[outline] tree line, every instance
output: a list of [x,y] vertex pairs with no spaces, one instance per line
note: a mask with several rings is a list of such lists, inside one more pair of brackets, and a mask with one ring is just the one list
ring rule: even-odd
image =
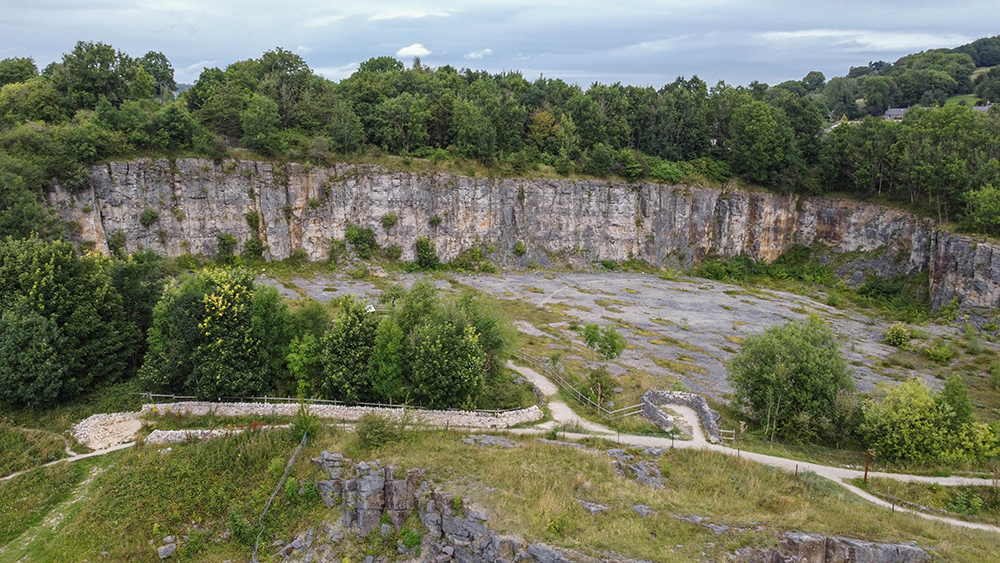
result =
[[274,288],[260,284],[246,268],[206,267],[192,273],[179,272],[153,252],[107,258],[92,253],[80,256],[69,242],[6,238],[0,242],[0,403],[43,408],[74,399],[97,388],[135,378],[142,390],[193,395],[205,400],[275,394],[358,402],[402,403],[434,407],[505,408],[520,407],[522,392],[504,375],[516,334],[493,300],[469,293],[454,297],[444,296],[430,281],[420,280],[408,290],[394,285],[383,290],[378,307],[347,295],[328,306],[310,299],[287,303]]
[[[814,194],[841,192],[857,197],[905,202],[978,232],[996,233],[998,228],[982,211],[1000,205],[995,187],[1000,153],[1000,117],[962,107],[937,108],[949,95],[979,92],[983,102],[994,100],[1000,71],[996,67],[973,78],[976,69],[998,64],[1000,36],[949,50],[936,50],[907,56],[894,63],[873,62],[828,81],[820,71],[773,86],[757,82],[742,86],[680,78],[659,88],[595,83],[585,89],[554,77],[529,80],[514,70],[496,74],[447,66],[432,68],[415,59],[410,67],[388,56],[366,60],[352,76],[336,83],[316,75],[299,55],[280,48],[224,68],[206,68],[192,86],[176,97],[172,65],[161,53],[151,52],[137,59],[103,43],[79,42],[63,59],[39,71],[30,58],[0,60],[0,176],[6,189],[0,195],[0,235],[57,234],[61,226],[47,215],[38,200],[45,186],[55,181],[74,189],[89,183],[88,166],[102,160],[155,152],[223,158],[234,149],[250,149],[265,157],[324,163],[341,155],[369,151],[440,161],[470,159],[492,168],[496,174],[521,175],[546,165],[560,174],[615,175],[631,180],[725,182],[735,178],[784,191]],[[909,112],[900,124],[875,120],[890,106],[916,104],[926,109]],[[828,124],[865,117],[864,122],[826,131]]]

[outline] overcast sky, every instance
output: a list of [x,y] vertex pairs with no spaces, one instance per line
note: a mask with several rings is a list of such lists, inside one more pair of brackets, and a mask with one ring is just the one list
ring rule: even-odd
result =
[[828,78],[846,74],[849,68],[875,60],[894,61],[902,55],[938,47],[954,47],[981,37],[1000,34],[1000,7],[996,1],[837,1],[633,0],[624,4],[570,0],[367,1],[249,0],[0,0],[0,58],[31,56],[41,68],[71,50],[77,40],[106,42],[136,57],[158,50],[171,59],[179,83],[192,83],[204,67],[223,67],[280,46],[299,53],[316,72],[336,81],[350,75],[361,61],[377,56],[395,56],[409,65],[415,55],[426,65],[466,67],[491,71],[520,70],[529,81],[541,74],[586,86],[595,81],[660,86],[679,76],[698,75],[711,85],[720,79],[736,85],[758,80],[772,84],[802,77],[811,70],[821,70]]

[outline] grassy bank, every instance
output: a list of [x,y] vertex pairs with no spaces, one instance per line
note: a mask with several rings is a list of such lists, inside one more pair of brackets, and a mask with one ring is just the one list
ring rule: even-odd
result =
[[[727,456],[699,451],[675,450],[656,460],[668,481],[664,490],[655,490],[615,474],[608,457],[598,453],[545,445],[525,438],[525,447],[509,450],[473,447],[460,442],[461,434],[438,431],[409,432],[404,442],[365,451],[353,433],[324,433],[301,453],[292,471],[293,484],[285,488],[266,519],[265,545],[339,517],[339,510],[327,511],[310,486],[321,474],[308,460],[324,449],[339,450],[355,461],[375,459],[404,468],[430,468],[426,478],[471,503],[487,508],[493,530],[523,534],[530,539],[597,554],[610,550],[634,557],[661,561],[724,560],[738,547],[773,545],[783,531],[797,530],[881,541],[915,541],[925,547],[934,547],[943,560],[971,563],[1000,557],[995,535],[960,529],[873,507],[833,484],[808,473],[797,476]],[[5,521],[4,542],[10,542],[57,504],[64,518],[55,530],[42,530],[25,546],[14,540],[0,556],[0,562],[17,561],[27,553],[34,560],[100,560],[102,550],[114,561],[147,561],[165,535],[190,535],[190,542],[176,555],[176,561],[216,561],[249,557],[249,534],[296,443],[281,433],[255,432],[204,443],[178,444],[167,453],[154,446],[140,447],[101,459],[104,471],[94,476],[74,510],[63,510],[60,504],[91,470],[79,464],[28,473],[0,491],[4,507],[17,504],[37,506],[35,520],[14,516]],[[734,530],[722,535],[675,519],[674,515],[709,517],[712,522],[732,526]],[[582,509],[577,498],[612,506],[609,511],[593,517]],[[638,503],[652,507],[658,514],[644,519],[631,508]],[[592,438],[591,446],[614,447]],[[38,499],[42,488],[52,500]],[[399,556],[386,549],[390,562]]]

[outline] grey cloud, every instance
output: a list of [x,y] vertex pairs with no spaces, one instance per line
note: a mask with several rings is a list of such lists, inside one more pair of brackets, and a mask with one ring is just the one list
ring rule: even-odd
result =
[[128,0],[15,0],[7,4],[0,26],[1,56],[33,56],[41,67],[71,50],[76,40],[100,40],[139,57],[148,50],[162,51],[174,63],[180,82],[194,81],[206,59],[219,66],[255,56],[278,46],[291,50],[308,45],[301,54],[313,68],[334,79],[341,78],[358,62],[377,56],[393,56],[403,47],[421,43],[429,52],[422,61],[429,65],[472,66],[494,72],[519,68],[531,80],[541,73],[586,86],[595,81],[658,85],[696,74],[708,82],[748,83],[753,80],[775,83],[804,76],[809,70],[820,70],[829,77],[845,74],[850,67],[880,59],[892,61],[911,52],[942,46],[955,46],[974,38],[996,34],[993,2],[907,2],[815,1],[808,4],[777,0],[765,4],[720,0],[641,0],[618,7],[615,3],[562,0],[443,0],[430,9],[416,0],[371,3],[352,0],[319,6],[307,0],[266,1]]

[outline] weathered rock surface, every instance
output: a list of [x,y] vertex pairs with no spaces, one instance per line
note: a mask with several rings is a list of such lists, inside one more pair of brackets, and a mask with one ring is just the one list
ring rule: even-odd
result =
[[925,563],[931,561],[930,555],[924,550],[911,544],[890,544],[867,542],[851,538],[833,537],[802,533],[792,532],[786,533],[781,543],[781,549],[740,549],[733,559],[738,563]]
[[[240,161],[142,159],[93,167],[91,188],[76,193],[57,187],[48,196],[50,205],[78,226],[77,238],[107,253],[107,241],[119,230],[125,235],[126,250],[149,248],[171,256],[192,253],[216,254],[218,233],[233,234],[242,245],[252,234],[247,214],[257,212],[259,234],[267,247],[267,258],[281,259],[300,249],[313,261],[327,257],[333,239],[342,239],[349,223],[373,228],[382,245],[397,244],[403,249],[403,259],[413,260],[415,238],[429,235],[445,262],[474,246],[490,250],[494,262],[525,266],[532,260],[543,266],[558,262],[582,265],[594,260],[640,258],[654,265],[689,266],[712,252],[725,257],[743,254],[770,262],[795,244],[823,246],[833,254],[856,253],[838,272],[852,279],[871,272],[885,277],[929,271],[933,304],[938,307],[958,297],[964,306],[994,308],[1000,305],[1000,248],[936,229],[934,222],[896,209],[849,201],[680,186],[609,181],[533,179],[494,179],[392,172],[375,166],[339,165],[327,168]],[[146,208],[158,212],[158,221],[146,228],[139,220]],[[400,219],[393,228],[382,228],[380,218],[394,212]],[[517,242],[525,242],[527,252],[520,257],[513,252]],[[434,228],[428,222],[435,215],[443,220]]]

